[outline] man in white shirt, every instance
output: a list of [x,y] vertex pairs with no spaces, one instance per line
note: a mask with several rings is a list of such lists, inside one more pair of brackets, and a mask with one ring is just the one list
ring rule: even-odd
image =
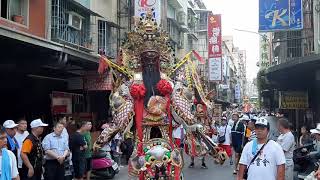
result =
[[183,144],[184,137],[186,132],[185,131],[182,125],[181,125],[177,127],[173,130],[173,137],[175,141],[175,145],[179,148],[184,148],[180,146]]
[[54,132],[50,133],[51,134],[46,135],[42,143],[42,146],[45,152],[45,156],[46,162],[44,166],[45,166],[45,171],[44,176],[46,180],[53,180],[64,179],[65,174],[64,163],[65,159],[69,156],[69,148],[68,141],[61,135],[63,130],[64,126],[63,124],[58,122],[54,126]]
[[[248,175],[247,180],[284,180],[285,176],[285,158],[283,150],[279,144],[272,140],[268,140],[268,134],[270,129],[270,125],[266,118],[260,118],[255,122],[255,127],[257,138],[247,143],[244,148],[239,162],[240,166],[238,175],[237,180],[242,180],[245,171],[248,167]],[[258,155],[252,163],[251,162],[255,156]],[[260,152],[260,150],[263,146],[263,148]]]
[[227,124],[227,120],[226,117],[222,117],[221,120],[221,125],[218,129],[218,139],[219,141],[219,137],[223,137],[224,136],[225,141],[223,142],[219,142],[219,146],[224,149],[229,157],[229,159],[232,155],[232,150],[230,145],[231,143],[231,127]]
[[281,134],[278,138],[277,141],[282,148],[284,152],[286,160],[285,171],[285,180],[292,180],[293,178],[294,163],[293,160],[293,152],[295,148],[295,140],[294,136],[290,130],[290,124],[288,120],[283,118],[278,120],[278,129]]
[[23,163],[21,157],[21,149],[23,142],[25,139],[29,134],[29,132],[27,130],[27,121],[23,118],[22,118],[18,120],[18,124],[17,129],[15,136],[15,138],[17,141],[19,147],[18,148],[18,166],[19,172],[21,172],[22,164]]

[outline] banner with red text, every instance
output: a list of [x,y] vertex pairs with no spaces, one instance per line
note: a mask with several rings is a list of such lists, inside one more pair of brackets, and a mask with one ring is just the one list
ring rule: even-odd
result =
[[210,14],[208,16],[208,58],[212,58],[221,57],[222,55],[222,49],[221,47],[222,43],[221,24],[221,16],[220,14],[216,15]]

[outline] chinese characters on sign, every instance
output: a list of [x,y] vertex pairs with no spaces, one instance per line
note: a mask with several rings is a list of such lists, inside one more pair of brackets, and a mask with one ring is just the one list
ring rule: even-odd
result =
[[306,92],[282,91],[279,95],[279,108],[282,109],[305,109],[309,108],[308,99],[308,93]]
[[235,98],[236,100],[240,100],[241,96],[241,89],[240,84],[236,84],[235,87]]
[[219,58],[209,58],[209,80],[212,81],[222,81],[222,66],[221,57],[217,57]]
[[208,17],[208,48],[209,68],[209,80],[212,81],[222,81],[222,49],[221,44],[222,44],[221,23],[221,15],[217,15],[209,14]]
[[262,32],[267,32],[281,30],[299,30],[303,29],[303,19],[302,4],[302,0],[260,0],[259,3],[259,31]]
[[161,0],[135,0],[135,16],[140,18],[142,16],[144,17],[149,10],[150,12],[153,8],[153,15],[156,20],[159,26],[161,23]]
[[219,57],[223,56],[222,55],[221,42],[222,44],[221,25],[221,15],[215,15],[209,14],[208,19],[208,58]]

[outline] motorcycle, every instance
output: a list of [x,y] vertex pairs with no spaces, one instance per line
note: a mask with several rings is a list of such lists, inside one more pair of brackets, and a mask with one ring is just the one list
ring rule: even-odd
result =
[[296,175],[295,176],[295,180],[304,179],[311,173],[316,170],[317,170],[319,166],[318,159],[310,156],[309,153],[313,151],[313,144],[312,144],[305,146],[295,149],[293,153],[294,169]]
[[94,154],[92,158],[92,170],[93,178],[96,179],[113,179],[115,175],[119,172],[119,167],[117,163],[111,158],[111,156],[110,152],[102,150]]

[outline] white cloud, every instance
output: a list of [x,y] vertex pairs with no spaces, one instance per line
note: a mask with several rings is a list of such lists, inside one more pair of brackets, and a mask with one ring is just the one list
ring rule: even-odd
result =
[[256,64],[259,59],[259,35],[251,33],[241,32],[233,30],[235,29],[239,29],[251,31],[258,32],[258,0],[203,0],[207,7],[207,9],[211,10],[215,14],[222,14],[222,35],[233,35],[234,39],[234,44],[240,48],[247,51],[247,78],[250,79],[255,78],[258,71]]

